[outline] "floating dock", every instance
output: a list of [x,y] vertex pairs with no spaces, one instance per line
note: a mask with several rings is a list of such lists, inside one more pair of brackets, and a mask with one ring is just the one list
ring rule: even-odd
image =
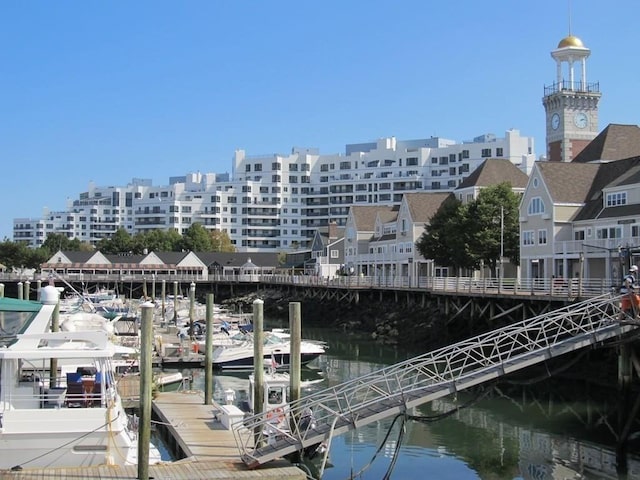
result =
[[[153,417],[169,431],[171,440],[186,458],[149,467],[149,479],[160,480],[233,480],[237,479],[284,480],[306,480],[305,472],[285,460],[277,460],[257,469],[249,470],[241,460],[232,432],[226,429],[217,418],[218,409],[217,405],[205,405],[202,391],[161,392],[153,403]],[[112,479],[137,479],[137,465],[121,467],[104,465],[84,468],[65,468],[25,469],[21,471],[0,471],[0,479],[7,480]]]

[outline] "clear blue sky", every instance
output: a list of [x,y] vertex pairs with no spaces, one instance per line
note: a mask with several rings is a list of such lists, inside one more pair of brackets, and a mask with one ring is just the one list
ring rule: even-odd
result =
[[[343,152],[345,144],[372,141],[387,135],[407,140],[435,136],[461,141],[489,132],[502,136],[510,127],[536,139],[536,155],[544,154],[543,86],[555,81],[555,64],[549,53],[569,31],[568,0],[335,1],[154,0],[150,1],[39,1],[5,0],[0,3],[0,98],[0,154],[2,166],[0,238],[11,237],[13,217],[40,217],[43,208],[63,210],[67,198],[75,199],[93,181],[100,186],[125,184],[134,177],[151,178],[156,185],[168,185],[168,177],[193,172],[230,172],[234,149],[245,149],[248,154],[286,153],[294,146],[318,147],[323,154]],[[611,123],[638,124],[640,115],[640,64],[638,60],[640,4],[637,0],[572,0],[571,29],[592,51],[587,65],[589,81],[601,82],[600,129]]]

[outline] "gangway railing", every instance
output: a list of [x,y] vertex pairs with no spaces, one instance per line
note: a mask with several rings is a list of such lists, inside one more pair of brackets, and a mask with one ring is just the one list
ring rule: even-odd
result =
[[[289,425],[286,429],[272,425],[269,412],[249,417],[234,427],[234,434],[243,462],[253,468],[282,456],[320,443],[350,430],[406,411],[414,407],[519,370],[563,354],[589,346],[593,346],[630,332],[640,326],[631,322],[620,322],[620,296],[608,294],[582,301],[539,316],[500,328],[436,350],[309,395],[289,404],[286,410]],[[313,413],[313,421],[309,421],[309,412]]]

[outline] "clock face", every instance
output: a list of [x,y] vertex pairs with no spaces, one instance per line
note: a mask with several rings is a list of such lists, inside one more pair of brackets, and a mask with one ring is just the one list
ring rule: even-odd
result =
[[559,126],[560,122],[560,117],[558,113],[554,113],[551,119],[551,126],[553,130],[557,130]]
[[579,112],[575,114],[574,119],[574,124],[579,128],[586,128],[588,124],[588,119],[587,115],[583,112]]

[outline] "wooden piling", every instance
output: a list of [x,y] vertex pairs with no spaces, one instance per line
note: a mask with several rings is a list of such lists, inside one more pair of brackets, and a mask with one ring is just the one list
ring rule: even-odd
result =
[[150,302],[146,302],[141,305],[141,342],[140,367],[140,418],[138,436],[138,480],[149,480],[150,431],[151,427],[152,378],[152,350],[153,328],[153,311],[154,305]]
[[[264,385],[263,330],[263,314],[264,302],[260,298],[253,301],[253,322],[254,366],[254,395],[253,399],[254,413],[257,414],[263,413],[264,397]],[[261,427],[256,425],[255,437],[257,442],[261,432]]]
[[205,395],[204,403],[207,405],[212,405],[213,389],[213,362],[212,358],[213,354],[213,321],[214,299],[213,293],[209,293],[207,296],[206,307],[206,321],[205,344],[205,364],[204,362],[205,375],[204,395]]

